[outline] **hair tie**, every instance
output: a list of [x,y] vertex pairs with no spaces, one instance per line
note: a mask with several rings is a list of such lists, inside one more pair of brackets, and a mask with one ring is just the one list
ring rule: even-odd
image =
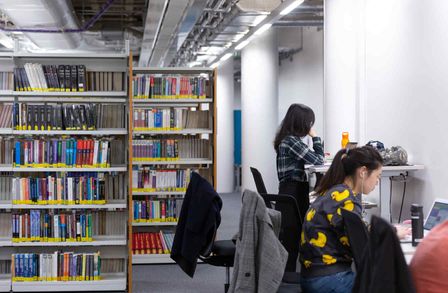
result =
[[347,157],[350,149],[348,148],[346,148],[344,153],[343,153],[341,157],[341,161]]

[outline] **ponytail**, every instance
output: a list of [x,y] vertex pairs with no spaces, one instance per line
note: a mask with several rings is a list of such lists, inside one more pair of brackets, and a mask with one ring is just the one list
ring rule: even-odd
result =
[[342,149],[336,154],[330,167],[321,180],[315,191],[319,194],[323,193],[335,185],[342,184],[347,176],[354,176],[358,168],[365,166],[368,171],[368,175],[370,175],[372,171],[383,165],[383,161],[377,150],[369,146],[364,146],[359,148],[349,149]]

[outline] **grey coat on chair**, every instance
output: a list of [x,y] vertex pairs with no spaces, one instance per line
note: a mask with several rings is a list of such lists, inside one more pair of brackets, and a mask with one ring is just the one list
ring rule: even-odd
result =
[[259,194],[252,191],[246,190],[243,195],[243,204],[240,217],[239,231],[237,237],[233,275],[230,287],[229,292],[242,292],[247,293],[251,292],[264,293],[269,293],[276,292],[280,286],[287,260],[288,253],[278,239],[278,234],[280,230],[281,218],[280,212],[266,208],[264,201]]

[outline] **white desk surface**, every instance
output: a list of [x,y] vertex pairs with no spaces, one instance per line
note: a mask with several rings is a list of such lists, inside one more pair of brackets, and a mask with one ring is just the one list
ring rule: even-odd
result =
[[417,247],[413,247],[412,244],[413,243],[401,243],[401,247],[407,263],[409,265],[415,252]]
[[[389,171],[411,171],[420,170],[424,169],[424,165],[420,165],[416,164],[417,165],[412,165],[392,166],[383,166],[382,170],[384,171],[382,172]],[[307,165],[306,164],[305,169],[315,173],[322,173],[326,172],[329,168],[331,164],[330,162],[328,163],[323,164],[325,165]]]

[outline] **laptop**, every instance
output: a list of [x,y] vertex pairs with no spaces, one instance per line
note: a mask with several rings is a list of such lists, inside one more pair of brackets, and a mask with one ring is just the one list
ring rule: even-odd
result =
[[[448,199],[442,199],[438,198],[435,199],[429,212],[424,222],[424,227],[423,225],[424,233],[424,238],[428,234],[431,229],[441,223],[448,219]],[[405,238],[400,240],[400,242],[405,243],[412,241],[412,235]]]

